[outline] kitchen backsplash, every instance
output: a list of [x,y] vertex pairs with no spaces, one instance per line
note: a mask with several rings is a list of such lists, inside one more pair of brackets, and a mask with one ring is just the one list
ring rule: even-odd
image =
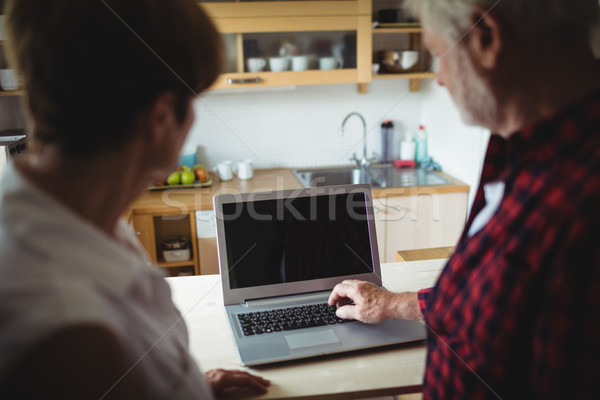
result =
[[343,137],[339,133],[340,125],[345,116],[354,111],[361,113],[367,122],[367,145],[368,155],[381,152],[380,125],[383,120],[391,119],[395,122],[396,156],[399,151],[399,143],[406,128],[415,129],[421,121],[421,92],[411,93],[408,89],[408,80],[372,81],[368,94],[359,95],[355,84],[341,85],[306,86],[231,92],[208,92],[195,103],[196,119],[187,143],[187,148],[199,146],[199,161],[212,166],[224,159],[235,160],[252,159],[256,168],[294,167],[348,164],[353,152],[362,155],[362,124],[359,118],[353,117],[348,120]]

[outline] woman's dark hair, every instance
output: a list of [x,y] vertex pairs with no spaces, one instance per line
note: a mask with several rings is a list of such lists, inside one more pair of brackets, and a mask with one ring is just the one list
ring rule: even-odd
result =
[[175,94],[175,110],[178,120],[183,121],[190,100],[213,83],[221,69],[221,45],[220,36],[207,15],[194,0],[9,0],[6,7],[9,60],[22,76],[26,93],[26,103],[34,122],[34,140],[58,144],[63,152],[71,154],[92,154],[101,152],[126,142],[131,138],[136,120],[160,94],[170,91]]

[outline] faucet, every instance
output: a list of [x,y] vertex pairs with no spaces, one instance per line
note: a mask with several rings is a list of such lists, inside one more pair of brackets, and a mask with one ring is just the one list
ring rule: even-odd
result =
[[371,163],[376,159],[375,154],[369,159],[367,156],[367,128],[366,123],[364,117],[360,113],[356,112],[352,112],[343,119],[340,129],[340,135],[344,135],[344,128],[346,123],[350,117],[355,116],[359,117],[362,123],[363,127],[363,158],[358,160],[356,153],[354,153],[350,160],[355,162],[361,169],[366,170],[370,167]]

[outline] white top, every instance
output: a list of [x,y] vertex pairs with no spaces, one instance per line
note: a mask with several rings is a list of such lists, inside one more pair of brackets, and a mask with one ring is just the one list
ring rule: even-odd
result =
[[486,202],[484,207],[477,215],[473,221],[469,230],[468,234],[469,238],[477,233],[487,224],[497,211],[504,196],[505,187],[505,183],[501,181],[496,181],[485,184],[483,188]]
[[202,399],[213,398],[209,386],[189,353],[187,329],[181,315],[171,300],[171,291],[161,274],[151,266],[130,227],[122,219],[116,230],[117,240],[108,236],[29,183],[13,166],[8,165],[0,186],[0,379],[7,369],[36,343],[63,328],[83,324],[101,325],[114,332],[130,351],[131,359],[147,399]]

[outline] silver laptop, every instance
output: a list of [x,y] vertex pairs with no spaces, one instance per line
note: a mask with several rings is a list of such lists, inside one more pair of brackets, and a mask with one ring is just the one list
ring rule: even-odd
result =
[[225,308],[242,363],[246,365],[257,365],[376,347],[424,339],[426,330],[416,321],[393,320],[371,325],[355,321],[344,321],[335,316],[335,308],[326,304],[332,288],[345,279],[365,280],[382,285],[374,222],[370,185],[348,185],[255,193],[216,195],[214,200],[219,258]]

